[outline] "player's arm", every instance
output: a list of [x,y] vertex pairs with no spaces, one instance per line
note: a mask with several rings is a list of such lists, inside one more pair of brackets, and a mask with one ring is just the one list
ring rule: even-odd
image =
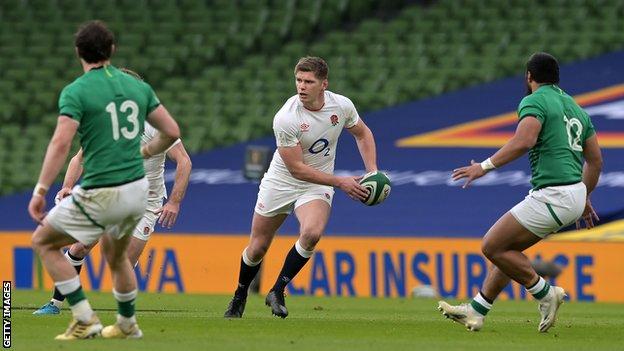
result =
[[507,164],[527,153],[536,143],[542,126],[539,120],[532,116],[526,116],[520,122],[513,137],[500,149],[491,157],[480,163],[472,161],[470,166],[463,167],[453,170],[452,179],[456,181],[463,178],[468,178],[462,188],[465,188],[473,181],[483,176],[489,171]]
[[83,171],[83,151],[81,147],[78,152],[71,159],[68,165],[61,190],[56,194],[55,199],[55,203],[59,203],[62,199],[70,195],[73,187],[77,182],[81,175]]
[[161,210],[161,214],[159,218],[159,223],[163,226],[170,228],[175,224],[180,208],[181,201],[184,197],[187,188],[192,167],[192,163],[188,154],[181,141],[176,144],[167,152],[167,156],[176,163],[175,179],[171,193],[166,203]]
[[587,139],[583,148],[583,155],[585,159],[585,163],[583,169],[583,183],[586,184],[588,197],[595,188],[599,180],[600,174],[602,170],[603,161],[600,147],[597,140],[597,136],[595,134]]
[[179,126],[162,104],[160,104],[147,117],[149,123],[160,132],[150,141],[141,147],[141,153],[144,158],[148,158],[154,155],[164,152],[171,147],[176,140],[180,138],[180,133]]
[[46,205],[45,196],[50,186],[58,175],[66,159],[71,147],[72,140],[80,123],[67,116],[61,115],[58,119],[55,131],[47,149],[40,175],[28,208],[30,216],[39,223],[45,215],[44,211]]
[[366,189],[357,182],[360,177],[340,177],[320,171],[303,163],[303,152],[300,145],[289,147],[278,147],[278,151],[287,168],[293,177],[300,180],[317,184],[332,186],[337,187],[345,192],[354,199],[364,200],[368,194]]
[[356,140],[357,146],[366,168],[367,172],[377,171],[376,154],[376,147],[374,137],[372,132],[364,122],[362,119],[359,119],[357,123],[352,127],[347,129],[354,137]]
[[[582,180],[587,189],[587,196],[585,209],[581,217],[584,221],[587,228],[591,228],[595,225],[594,221],[600,221],[591,203],[590,196],[591,192],[594,190],[598,183],[603,164],[603,161],[600,148],[597,140],[597,136],[595,134],[584,141],[583,154],[585,161],[583,169]],[[577,230],[581,228],[580,218],[576,223]]]

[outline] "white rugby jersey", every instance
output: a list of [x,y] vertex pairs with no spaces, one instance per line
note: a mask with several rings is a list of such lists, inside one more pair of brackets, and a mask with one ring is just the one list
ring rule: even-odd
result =
[[[297,95],[290,97],[274,117],[273,127],[278,147],[292,147],[300,144],[303,151],[303,162],[308,165],[318,170],[333,175],[338,138],[344,128],[350,128],[358,124],[359,116],[355,107],[351,100],[346,97],[329,91],[325,91],[325,103],[320,110],[312,111],[305,108]],[[276,150],[266,175],[271,178],[276,179],[295,185],[302,185],[303,181],[295,179],[288,170],[278,151]]]
[[[166,153],[169,149],[180,142],[180,138],[174,142],[174,143],[168,150],[162,153],[154,155],[144,161],[145,176],[149,183],[148,194],[148,201],[160,200],[167,197],[164,179],[164,172]],[[142,145],[146,144],[156,136],[160,132],[148,123],[146,121],[144,127],[144,132],[141,137]]]

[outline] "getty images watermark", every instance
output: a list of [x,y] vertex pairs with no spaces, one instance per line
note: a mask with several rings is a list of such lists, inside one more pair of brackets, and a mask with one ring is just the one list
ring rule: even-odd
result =
[[11,281],[3,281],[3,292],[2,296],[3,306],[2,312],[3,316],[3,348],[11,348]]

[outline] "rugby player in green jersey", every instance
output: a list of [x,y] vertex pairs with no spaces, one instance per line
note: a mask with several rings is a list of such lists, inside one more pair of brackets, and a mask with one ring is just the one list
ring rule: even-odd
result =
[[532,174],[531,181],[532,189],[525,199],[500,218],[485,235],[482,244],[482,252],[493,264],[480,291],[470,303],[453,306],[443,301],[439,301],[439,308],[444,315],[474,331],[481,329],[486,315],[499,294],[509,283],[511,279],[522,285],[538,300],[541,319],[537,330],[545,333],[555,322],[559,307],[566,295],[562,287],[552,286],[536,273],[523,251],[561,228],[576,222],[579,229],[581,216],[589,229],[598,218],[590,201],[590,194],[597,185],[602,166],[602,158],[595,131],[589,117],[570,96],[557,86],[559,82],[559,68],[557,60],[551,55],[544,53],[534,53],[527,62],[526,77],[528,94],[521,102],[518,108],[519,123],[514,136],[491,157],[482,162],[455,169],[452,176],[454,180],[466,178],[465,187],[491,170],[503,166],[528,152]]
[[[40,175],[28,208],[30,216],[40,224],[33,234],[32,244],[55,283],[55,287],[68,299],[73,318],[67,330],[56,337],[57,341],[89,338],[101,334],[106,338],[141,338],[142,334],[135,317],[135,300],[137,296],[136,278],[126,252],[133,231],[146,210],[148,182],[145,178],[143,159],[167,150],[180,136],[178,125],[160,103],[151,87],[146,83],[120,71],[109,62],[114,49],[114,35],[101,21],[91,21],[82,26],[75,37],[75,48],[85,73],[63,89],[59,98],[59,115],[56,129],[48,147]],[[113,278],[113,294],[118,303],[117,323],[104,328],[86,298],[75,270],[61,252],[61,248],[76,242],[88,245],[100,239]],[[84,160],[82,183],[74,188],[71,196],[65,198],[46,215],[46,192],[64,165],[75,133],[78,132]],[[161,133],[141,147],[141,136],[146,120]]]

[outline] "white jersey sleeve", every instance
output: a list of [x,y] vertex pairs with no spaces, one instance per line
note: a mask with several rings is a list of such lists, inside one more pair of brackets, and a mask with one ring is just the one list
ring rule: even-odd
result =
[[295,119],[284,113],[281,109],[276,115],[274,119],[273,126],[274,133],[276,138],[276,143],[277,147],[293,147],[300,143],[301,134]]
[[[162,199],[167,197],[164,179],[164,169],[166,154],[171,148],[180,142],[180,138],[174,142],[174,143],[169,149],[159,154],[154,155],[149,158],[144,160],[145,175],[149,183],[148,199],[151,201],[159,201]],[[152,126],[146,122],[144,126],[144,132],[142,136],[142,144],[146,144],[160,133]]]
[[353,103],[349,98],[345,97],[343,97],[344,101],[342,105],[344,113],[346,119],[344,127],[347,128],[351,128],[355,126],[358,122],[360,118],[356,108],[355,107]]

